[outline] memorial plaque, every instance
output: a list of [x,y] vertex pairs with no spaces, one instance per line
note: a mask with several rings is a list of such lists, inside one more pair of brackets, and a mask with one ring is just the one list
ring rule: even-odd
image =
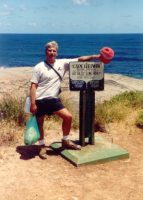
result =
[[70,80],[70,90],[75,91],[79,91],[88,89],[99,90],[104,90],[104,64],[100,62],[71,62],[70,65],[70,72],[69,76]]

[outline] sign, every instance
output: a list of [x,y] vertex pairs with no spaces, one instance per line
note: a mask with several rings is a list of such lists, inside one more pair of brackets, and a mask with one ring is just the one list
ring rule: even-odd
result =
[[99,90],[104,90],[104,64],[101,62],[71,62],[70,65],[70,75],[69,73],[70,81],[70,90],[75,91],[79,91],[88,89]]

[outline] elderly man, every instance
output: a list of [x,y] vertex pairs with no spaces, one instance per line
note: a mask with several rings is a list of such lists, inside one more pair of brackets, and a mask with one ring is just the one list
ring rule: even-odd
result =
[[62,141],[62,148],[67,149],[80,150],[81,148],[80,146],[73,143],[69,138],[70,128],[71,130],[72,117],[71,113],[66,109],[60,100],[58,96],[59,95],[60,87],[61,82],[66,72],[69,68],[69,63],[73,61],[87,61],[95,59],[98,59],[100,55],[95,55],[83,56],[78,58],[70,59],[56,59],[56,58],[58,54],[58,46],[57,42],[53,41],[49,42],[45,45],[45,51],[46,57],[45,61],[43,61],[37,64],[34,68],[32,77],[31,82],[30,96],[31,100],[31,104],[30,109],[31,113],[35,114],[37,119],[38,127],[39,125],[40,136],[39,143],[41,148],[40,149],[39,156],[43,158],[44,156],[44,159],[46,155],[46,151],[44,137],[44,128],[43,130],[44,116],[46,115],[50,115],[54,114],[59,116],[63,120],[62,125],[63,136]]

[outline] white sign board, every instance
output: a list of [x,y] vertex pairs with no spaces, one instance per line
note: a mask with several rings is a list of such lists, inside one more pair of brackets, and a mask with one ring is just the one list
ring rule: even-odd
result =
[[86,83],[92,80],[99,80],[103,79],[104,75],[103,73],[104,69],[104,67],[103,63],[99,62],[71,62],[70,65],[70,78],[73,80],[82,80],[86,82]]
[[[91,85],[91,88],[95,89],[95,90],[99,88],[99,87],[102,88],[103,88],[104,78],[104,64],[101,62],[71,62],[70,65],[70,75],[69,73],[70,79],[70,88],[77,89],[77,90],[81,88],[82,89],[87,87],[87,85]],[[102,83],[102,87],[101,86],[101,81]]]

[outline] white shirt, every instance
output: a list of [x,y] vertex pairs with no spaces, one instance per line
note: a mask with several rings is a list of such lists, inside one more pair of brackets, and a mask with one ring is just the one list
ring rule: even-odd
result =
[[[41,99],[49,97],[50,98],[56,98],[58,97],[61,81],[61,80],[55,71],[43,61],[39,63],[34,67],[31,82],[38,84],[38,86],[36,92],[36,99]],[[67,70],[68,71],[69,69],[69,63],[74,61],[78,61],[77,57],[73,59],[56,59],[55,63],[52,65],[53,67],[61,76],[63,78]]]

